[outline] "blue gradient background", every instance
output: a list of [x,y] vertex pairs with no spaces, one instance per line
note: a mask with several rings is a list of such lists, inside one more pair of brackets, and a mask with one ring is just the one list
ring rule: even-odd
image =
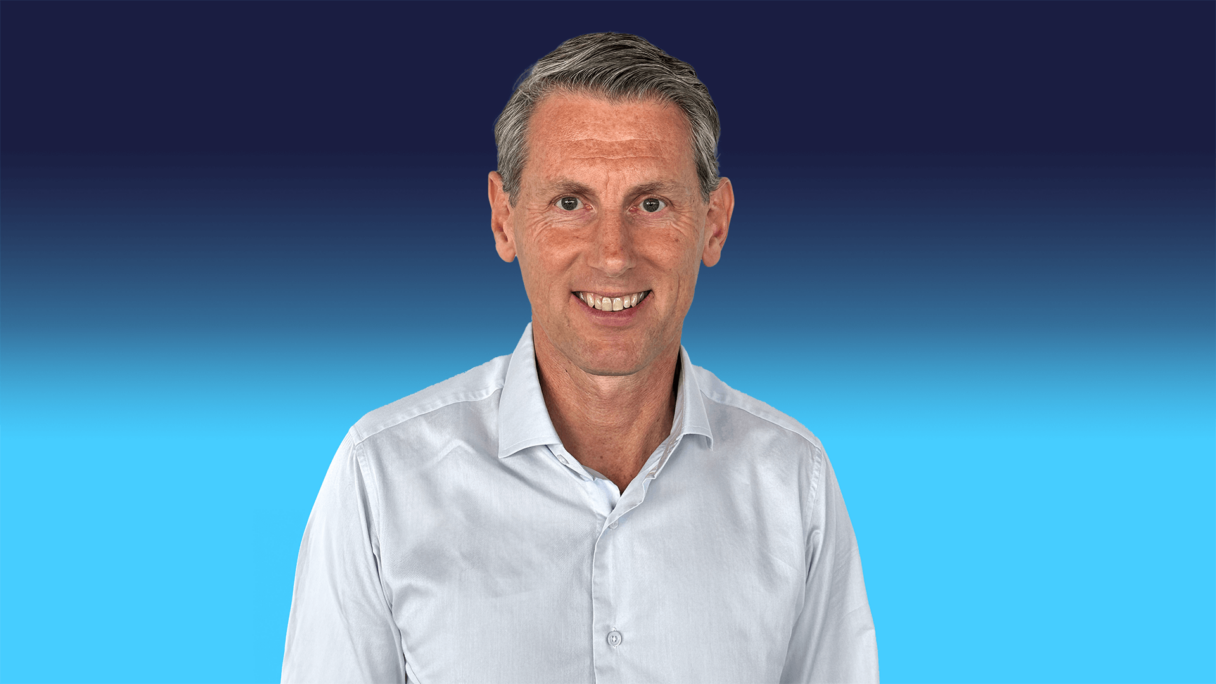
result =
[[0,3],[0,315],[0,680],[7,682],[277,682],[299,541],[320,482],[345,429],[365,412],[511,350],[530,314],[516,267],[497,260],[489,231],[484,175],[495,166],[491,125],[521,71],[567,36],[594,30],[635,31],[696,66],[722,111],[721,169],[735,183],[738,206],[722,264],[703,272],[684,338],[694,362],[798,419],[821,437],[837,469],[861,547],[885,682],[1192,682],[1216,680],[1216,348],[1213,138],[1216,105],[1212,3],[654,4],[122,4]]

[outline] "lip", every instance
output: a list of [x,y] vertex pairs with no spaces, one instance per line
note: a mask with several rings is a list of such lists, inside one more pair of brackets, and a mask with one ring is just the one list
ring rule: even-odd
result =
[[601,325],[612,327],[624,327],[630,325],[636,317],[638,311],[646,307],[653,296],[653,292],[633,307],[619,311],[608,312],[599,310],[589,306],[572,291],[571,297],[575,305],[580,309],[594,322]]

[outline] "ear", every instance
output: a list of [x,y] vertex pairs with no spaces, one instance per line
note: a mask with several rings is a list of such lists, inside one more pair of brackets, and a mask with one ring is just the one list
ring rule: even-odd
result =
[[510,220],[512,211],[507,193],[503,189],[503,181],[498,171],[491,171],[488,177],[488,196],[491,209],[491,226],[494,236],[496,249],[500,257],[509,264],[517,257],[512,225]]
[[729,226],[734,205],[733,186],[728,178],[721,177],[718,188],[710,194],[709,209],[705,221],[706,242],[703,250],[702,261],[706,267],[711,267],[718,263],[729,230]]

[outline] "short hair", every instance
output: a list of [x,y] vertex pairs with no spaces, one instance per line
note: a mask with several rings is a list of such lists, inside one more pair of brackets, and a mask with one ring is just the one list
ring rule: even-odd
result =
[[703,200],[707,202],[719,183],[717,150],[720,133],[719,117],[708,90],[688,63],[670,56],[643,38],[631,34],[605,32],[581,35],[567,40],[534,64],[523,74],[506,106],[496,120],[494,129],[497,152],[498,171],[511,204],[515,204],[527,155],[526,142],[529,120],[539,102],[553,91],[598,95],[612,101],[654,98],[674,104],[685,114],[690,128],[693,155]]

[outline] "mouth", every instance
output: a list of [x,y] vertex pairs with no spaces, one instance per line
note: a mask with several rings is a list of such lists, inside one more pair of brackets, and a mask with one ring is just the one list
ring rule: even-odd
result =
[[637,306],[651,294],[650,290],[635,293],[616,295],[605,295],[589,292],[577,292],[573,293],[589,307],[600,311],[609,312],[623,311]]

